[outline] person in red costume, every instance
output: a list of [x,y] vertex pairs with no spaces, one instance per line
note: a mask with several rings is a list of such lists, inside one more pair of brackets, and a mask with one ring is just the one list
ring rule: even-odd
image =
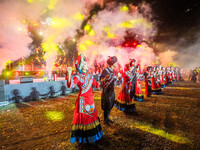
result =
[[172,77],[172,80],[174,83],[175,79],[175,71],[174,67],[171,66],[170,68]]
[[149,67],[148,65],[147,70],[144,74],[145,78],[145,95],[146,93],[147,97],[150,97],[152,93],[152,89],[151,91],[152,87],[151,78],[152,67],[150,65]]
[[170,85],[168,84],[173,84],[172,79],[172,73],[170,69],[171,68],[167,68],[167,84]]
[[[183,76],[183,69],[180,69],[179,67],[178,72],[178,80],[180,81],[184,81]],[[200,75],[200,74],[199,73],[199,75]]]
[[103,134],[99,118],[98,118],[96,109],[93,96],[92,86],[95,86],[97,89],[100,83],[96,82],[92,75],[88,73],[88,66],[84,56],[82,54],[77,57],[75,65],[76,65],[76,68],[79,72],[79,74],[72,77],[71,73],[73,68],[69,67],[67,69],[67,77],[66,75],[67,84],[68,88],[75,87],[73,86],[77,85],[79,89],[79,93],[75,104],[75,107],[73,119],[71,131],[71,137],[70,142],[72,143],[76,142],[81,143],[93,143],[101,138]]
[[157,75],[156,68],[155,66],[152,73],[152,94],[156,95],[161,94],[162,94],[162,91],[158,81],[160,80],[158,78],[160,77]]
[[140,78],[143,76],[139,73],[141,72],[140,69],[140,65],[138,64],[136,68],[136,77],[137,79],[135,85],[135,100],[138,101],[143,101],[144,100],[144,96],[142,92],[141,82]]
[[116,101],[115,102],[114,106],[119,110],[123,111],[127,113],[130,113],[135,111],[136,109],[134,102],[133,98],[132,100],[130,96],[131,83],[133,79],[134,76],[133,76],[132,72],[134,68],[134,64],[133,66],[134,61],[132,60],[130,60],[129,64],[126,65],[127,68],[123,74],[123,76],[122,76],[124,80],[122,84],[121,89],[122,89]]
[[162,73],[165,86],[166,86],[167,82],[166,72],[165,67],[162,67]]
[[161,66],[159,66],[158,75],[159,75],[160,85],[161,88],[165,88],[165,83],[163,75],[163,71]]

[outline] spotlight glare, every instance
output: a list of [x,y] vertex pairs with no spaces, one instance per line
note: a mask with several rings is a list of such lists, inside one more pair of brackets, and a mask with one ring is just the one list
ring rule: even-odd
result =
[[43,32],[40,31],[39,34],[42,35],[43,35]]

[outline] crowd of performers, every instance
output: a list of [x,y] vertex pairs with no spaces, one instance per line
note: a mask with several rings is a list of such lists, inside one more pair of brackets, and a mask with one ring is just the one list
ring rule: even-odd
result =
[[189,73],[189,79],[187,80],[190,80],[194,83],[200,83],[200,67],[196,67],[194,70],[190,70]]
[[[124,71],[115,72],[114,70],[117,66],[117,61],[118,61],[116,56],[109,57],[107,61],[107,65],[101,72],[99,82],[96,81],[91,73],[89,73],[86,58],[82,54],[77,57],[75,65],[77,70],[80,72],[72,77],[72,70],[69,66],[67,69],[67,73],[66,77],[68,89],[76,85],[79,87],[79,93],[76,101],[71,131],[71,137],[70,142],[72,143],[76,142],[81,143],[93,143],[101,138],[103,134],[99,118],[98,118],[93,96],[93,86],[102,89],[101,100],[101,106],[104,113],[104,123],[108,125],[114,123],[109,117],[111,109],[115,106],[117,109],[126,113],[131,113],[136,111],[136,107],[133,101],[144,101],[144,94],[143,96],[141,81],[145,81],[145,94],[149,97],[153,94],[161,94],[163,88],[168,85],[178,81],[183,81],[183,77],[181,69],[172,67],[165,68],[160,66],[151,67],[149,65],[144,73],[141,72],[141,68],[140,64],[136,64],[136,59],[130,59],[129,63],[124,66]],[[114,88],[117,82],[121,84],[121,90],[119,95],[115,96]]]

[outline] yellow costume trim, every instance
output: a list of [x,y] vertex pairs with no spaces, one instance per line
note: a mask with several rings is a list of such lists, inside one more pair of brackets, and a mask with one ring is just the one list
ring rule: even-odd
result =
[[121,104],[125,104],[130,105],[134,104],[134,101],[129,102],[123,101],[122,101],[119,99],[115,100]]
[[72,125],[71,131],[72,129],[72,131],[75,130],[83,130],[84,131],[96,128],[100,123],[99,119],[96,120],[98,121],[96,121],[91,124],[84,125],[82,124],[76,125]]
[[154,90],[160,90],[162,88],[154,88],[156,89],[151,89]]
[[135,94],[135,96],[143,96],[143,94]]

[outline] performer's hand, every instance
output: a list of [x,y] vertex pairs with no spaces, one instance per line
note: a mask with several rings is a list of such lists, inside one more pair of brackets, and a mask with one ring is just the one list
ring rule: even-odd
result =
[[72,68],[72,67],[67,67],[67,80],[69,84],[71,80]]
[[71,75],[72,71],[72,67],[67,67],[67,73]]
[[105,78],[105,80],[108,80],[110,76],[111,75],[107,75]]
[[110,75],[108,75],[102,79],[101,80],[101,81],[103,84],[109,79]]

